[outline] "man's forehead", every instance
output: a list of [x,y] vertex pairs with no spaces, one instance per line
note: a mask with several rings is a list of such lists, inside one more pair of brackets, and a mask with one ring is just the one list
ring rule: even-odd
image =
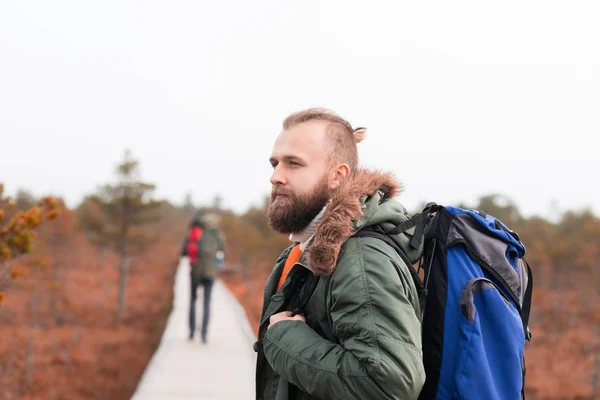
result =
[[276,159],[280,160],[287,159],[292,159],[309,160],[311,157],[311,152],[309,148],[306,148],[305,144],[287,140],[278,138],[272,150],[271,159]]
[[325,153],[325,143],[326,125],[319,121],[311,121],[305,123],[299,124],[281,132],[275,142],[273,149],[273,154],[279,157],[286,156],[295,156],[307,158],[313,158]]

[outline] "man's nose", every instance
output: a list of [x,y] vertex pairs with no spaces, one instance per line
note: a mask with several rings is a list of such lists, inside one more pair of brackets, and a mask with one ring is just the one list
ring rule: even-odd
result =
[[272,185],[284,185],[286,182],[285,174],[283,172],[280,166],[278,164],[273,170],[272,177],[271,175],[270,181]]

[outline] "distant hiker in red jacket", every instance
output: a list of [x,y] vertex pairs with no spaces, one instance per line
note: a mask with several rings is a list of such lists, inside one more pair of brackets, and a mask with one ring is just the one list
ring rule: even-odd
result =
[[197,297],[197,287],[202,284],[204,290],[203,313],[203,318],[201,332],[201,339],[204,344],[207,340],[207,333],[210,315],[210,302],[213,283],[219,271],[224,255],[224,246],[221,232],[217,228],[219,215],[198,213],[192,220],[185,239],[181,255],[189,258],[191,269],[191,296],[189,314],[189,339],[192,341],[196,327],[195,317],[196,313],[195,305]]

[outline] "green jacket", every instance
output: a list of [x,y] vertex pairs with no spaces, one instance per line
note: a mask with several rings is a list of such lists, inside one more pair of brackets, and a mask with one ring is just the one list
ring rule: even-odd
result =
[[[215,279],[218,274],[217,257],[217,251],[225,251],[224,247],[224,243],[221,232],[217,228],[209,226],[205,226],[201,238],[197,243],[198,249],[198,261],[191,263],[191,273],[197,280],[206,279]],[[187,256],[187,248],[189,241],[189,237],[186,235],[181,255],[183,256]]]
[[[416,399],[426,379],[422,362],[420,312],[417,292],[408,267],[391,247],[379,239],[367,237],[349,237],[356,231],[366,227],[388,228],[410,218],[405,209],[398,203],[389,199],[399,192],[397,184],[390,176],[362,170],[344,186],[329,203],[313,239],[276,294],[275,289],[290,248],[280,256],[266,285],[262,317],[255,349],[258,353],[256,379],[256,399],[263,400],[307,399]],[[298,286],[294,279],[305,279],[306,268],[320,277],[315,290],[304,308],[306,323],[299,321],[282,321],[268,329],[270,315],[290,308],[289,299],[294,298]],[[409,251],[410,232],[393,237],[395,242],[405,250],[411,261],[417,260],[421,251]]]

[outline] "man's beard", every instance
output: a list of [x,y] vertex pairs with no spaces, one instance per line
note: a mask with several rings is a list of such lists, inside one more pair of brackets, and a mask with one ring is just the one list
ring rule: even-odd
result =
[[[326,175],[317,185],[315,189],[310,193],[297,195],[282,188],[274,187],[271,194],[271,201],[268,210],[269,225],[275,230],[281,233],[296,233],[300,232],[309,225],[311,221],[315,218],[327,203],[329,195]],[[276,199],[276,195],[286,195],[287,197],[283,199]]]

